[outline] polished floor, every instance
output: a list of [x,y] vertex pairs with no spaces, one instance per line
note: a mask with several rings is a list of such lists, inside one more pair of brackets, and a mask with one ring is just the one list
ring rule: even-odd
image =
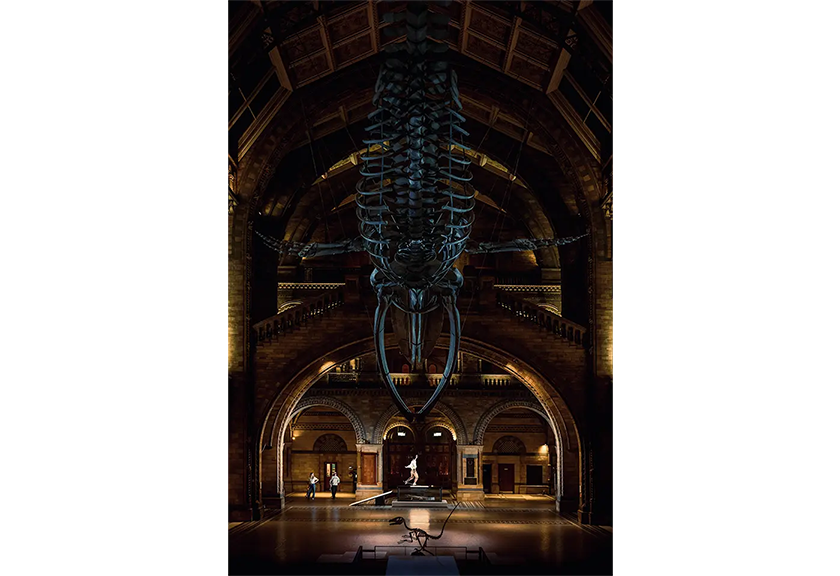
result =
[[[438,535],[449,510],[397,509],[383,507],[349,507],[350,498],[333,500],[325,494],[313,501],[294,496],[287,499],[287,506],[280,514],[260,522],[233,524],[229,527],[229,574],[385,574],[385,562],[367,563],[365,569],[349,564],[336,564],[339,558],[360,548],[373,551],[377,546],[377,555],[409,553],[413,548],[399,548],[405,528],[388,524],[390,517],[403,516],[411,526],[425,529],[431,534]],[[539,498],[504,497],[487,499],[482,503],[467,503],[454,512],[439,540],[429,541],[430,546],[440,546],[437,553],[458,555],[481,547],[490,563],[461,563],[463,574],[612,574],[612,529],[608,527],[582,526],[573,517],[554,513],[551,500]]]

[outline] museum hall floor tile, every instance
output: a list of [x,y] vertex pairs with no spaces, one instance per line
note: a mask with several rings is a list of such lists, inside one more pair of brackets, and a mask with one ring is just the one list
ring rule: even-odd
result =
[[[325,564],[323,555],[342,555],[362,549],[372,550],[376,547],[397,547],[406,531],[403,527],[388,525],[389,518],[402,515],[412,527],[419,527],[434,535],[439,534],[449,510],[391,509],[379,507],[350,507],[346,499],[342,501],[323,498],[312,500],[290,497],[281,513],[262,521],[239,524],[229,530],[229,574],[360,574],[358,566]],[[554,513],[551,502],[521,499],[498,500],[488,499],[484,508],[460,508],[454,512],[440,540],[430,540],[428,545],[474,550],[481,549],[495,564],[485,571],[489,574],[610,574],[612,562],[612,527],[583,526],[573,516]],[[378,568],[368,573],[384,573],[384,562],[380,572]]]

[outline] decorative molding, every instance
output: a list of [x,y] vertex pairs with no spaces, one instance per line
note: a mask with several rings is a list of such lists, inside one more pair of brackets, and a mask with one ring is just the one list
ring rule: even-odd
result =
[[365,444],[367,440],[364,425],[359,417],[352,408],[343,402],[334,398],[325,396],[312,396],[302,398],[297,404],[293,410],[290,418],[308,408],[315,406],[328,406],[340,412],[350,420],[356,435],[356,444]]
[[418,437],[413,427],[405,418],[397,417],[397,419],[390,422],[386,427],[382,435],[383,441],[389,432],[395,428],[401,427],[406,428],[410,430],[412,434],[412,439],[414,440]]
[[457,433],[453,426],[449,422],[444,419],[438,419],[440,418],[430,420],[423,426],[422,431],[423,436],[433,428],[443,428],[449,431],[456,440],[457,443]]
[[601,208],[604,212],[605,217],[611,221],[613,218],[613,195],[611,189],[601,203]]
[[235,207],[239,204],[239,199],[237,193],[237,167],[235,161],[229,156],[229,189],[228,204],[229,214],[233,214]]
[[[543,408],[538,402],[531,400],[506,400],[498,403],[488,409],[481,417],[476,425],[473,440],[473,444],[484,445],[484,437],[490,422],[497,415],[506,410],[514,408],[526,408],[538,413],[548,421],[548,417]],[[558,437],[557,442],[561,441]]]
[[302,282],[279,282],[277,286],[278,290],[327,290],[344,287],[346,283],[324,283]]
[[516,436],[510,435],[506,435],[496,440],[492,449],[492,453],[500,455],[524,455],[527,451],[524,442]]
[[348,448],[345,440],[339,435],[327,433],[322,435],[316,439],[313,445],[313,452],[325,452],[330,453],[347,452]]
[[[464,444],[468,443],[467,434],[466,429],[460,417],[450,406],[439,401],[435,406],[435,410],[439,412],[448,420],[452,427],[450,430],[454,435],[457,444]],[[399,414],[399,409],[393,405],[383,412],[373,429],[371,437],[372,440],[381,441],[389,427],[389,422],[396,417],[403,418]],[[412,403],[412,397],[404,397],[406,403]]]
[[499,284],[494,285],[494,289],[498,290],[514,292],[526,292],[549,293],[562,293],[562,286],[558,284],[552,285],[545,284],[537,285],[521,285]]
[[351,423],[334,423],[330,424],[314,423],[297,423],[292,426],[292,429],[296,431],[300,430],[319,431],[330,431],[334,430],[343,431],[353,431],[354,429]]
[[[447,395],[452,395],[458,397],[503,397],[511,399],[520,399],[525,400],[533,398],[533,394],[527,390],[519,390],[506,387],[486,390],[476,389],[447,389]],[[329,388],[327,384],[317,387],[310,388],[312,391],[324,396],[363,396],[390,397],[389,391],[381,387],[381,383],[375,383],[377,388]],[[414,400],[412,396],[406,396],[406,401]],[[366,384],[363,380],[359,384]]]
[[537,433],[541,434],[546,432],[546,426],[530,425],[489,425],[484,433]]

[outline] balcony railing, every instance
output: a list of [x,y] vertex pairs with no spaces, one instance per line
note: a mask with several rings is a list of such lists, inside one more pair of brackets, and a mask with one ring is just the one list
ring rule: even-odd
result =
[[534,324],[550,333],[557,335],[572,344],[583,346],[586,341],[586,328],[563,317],[547,309],[521,299],[509,292],[497,291],[496,296],[496,302],[498,307],[508,311],[518,318]]
[[344,304],[344,295],[343,288],[338,288],[324,293],[318,296],[303,300],[300,305],[257,323],[253,327],[257,335],[259,345],[270,342],[281,337],[287,333],[304,328],[314,319],[328,315],[331,310]]

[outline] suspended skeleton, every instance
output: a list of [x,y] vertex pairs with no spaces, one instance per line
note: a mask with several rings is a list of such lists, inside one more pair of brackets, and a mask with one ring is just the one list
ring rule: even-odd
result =
[[[445,59],[448,16],[430,13],[424,3],[408,2],[406,13],[388,13],[385,20],[395,24],[385,29],[406,37],[404,41],[384,47],[387,57],[380,70],[373,99],[376,110],[367,117],[374,123],[368,127],[367,150],[362,157],[361,178],[355,187],[360,236],[343,242],[308,244],[277,240],[258,233],[268,246],[287,256],[314,257],[366,251],[375,267],[370,279],[378,300],[374,321],[375,350],[379,372],[399,410],[411,421],[428,413],[448,384],[456,364],[461,326],[456,300],[464,278],[453,265],[464,251],[474,254],[534,250],[541,247],[563,245],[581,238],[547,239],[525,239],[467,244],[474,219],[475,191],[469,183],[472,177],[462,137],[469,135],[464,129],[456,75]],[[449,352],[441,380],[428,401],[415,414],[405,403],[392,380],[385,357],[385,318],[390,309],[400,351],[415,371],[430,356],[441,333],[444,311],[449,321]]]

